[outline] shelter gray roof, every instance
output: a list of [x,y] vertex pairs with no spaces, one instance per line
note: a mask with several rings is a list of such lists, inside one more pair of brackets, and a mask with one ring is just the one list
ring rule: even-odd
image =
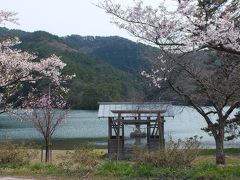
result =
[[[104,118],[113,117],[117,117],[117,115],[116,113],[112,113],[112,111],[120,111],[118,110],[125,111],[134,111],[134,112],[138,111],[142,111],[146,110],[147,111],[151,110],[153,111],[157,111],[161,110],[162,111],[167,111],[161,115],[165,117],[174,117],[174,113],[172,104],[171,103],[161,102],[99,102],[98,118]],[[155,113],[151,114],[147,113],[149,114],[141,114],[141,116],[151,116],[153,117],[158,115]],[[132,113],[130,114],[124,114],[121,116],[134,116],[134,114]]]

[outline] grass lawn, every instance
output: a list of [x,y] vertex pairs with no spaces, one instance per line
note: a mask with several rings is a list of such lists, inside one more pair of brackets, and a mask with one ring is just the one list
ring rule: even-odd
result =
[[92,161],[85,161],[90,164],[66,162],[64,158],[60,158],[66,154],[67,150],[53,150],[53,162],[48,164],[40,163],[40,153],[28,164],[23,165],[5,164],[0,166],[0,176],[12,176],[42,179],[44,176],[44,179],[77,179],[81,178],[86,179],[102,179],[100,180],[109,179],[240,179],[240,149],[226,149],[226,160],[227,164],[224,166],[216,166],[215,163],[214,150],[201,150],[200,154],[196,160],[193,163],[192,167],[186,168],[179,167],[171,168],[162,168],[147,164],[136,164],[131,161],[112,161],[107,159],[105,155],[107,151],[102,149],[96,150],[95,148],[94,153],[98,159],[97,165],[91,166]]

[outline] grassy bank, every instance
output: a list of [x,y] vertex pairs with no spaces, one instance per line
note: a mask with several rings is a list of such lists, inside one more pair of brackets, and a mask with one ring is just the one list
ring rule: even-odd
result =
[[94,168],[82,167],[67,167],[67,165],[52,164],[32,163],[28,165],[19,167],[15,167],[14,165],[10,165],[6,167],[1,167],[0,172],[1,176],[15,176],[34,177],[38,178],[43,177],[51,179],[55,178],[58,179],[76,179],[80,178],[97,179],[158,179],[238,179],[240,176],[240,164],[229,164],[225,166],[217,166],[213,163],[199,162],[190,168],[161,168],[155,167],[149,164],[142,164],[138,166],[134,165],[129,161],[108,161],[106,160],[101,162],[101,164]]
[[[77,179],[81,178],[92,179],[239,179],[240,175],[240,149],[226,149],[227,154],[226,159],[227,165],[223,166],[219,166],[215,165],[215,158],[212,154],[215,150],[201,150],[201,153],[193,163],[191,167],[157,167],[151,164],[146,163],[140,164],[135,163],[132,161],[118,161],[106,159],[106,150],[98,149],[91,149],[91,151],[85,149],[80,151],[77,158],[73,151],[59,150],[53,150],[53,162],[46,164],[38,162],[41,159],[39,155],[32,159],[30,163],[21,165],[17,165],[13,163],[1,164],[0,171],[1,176],[11,176],[30,177],[50,179]],[[65,155],[70,153],[70,157]]]

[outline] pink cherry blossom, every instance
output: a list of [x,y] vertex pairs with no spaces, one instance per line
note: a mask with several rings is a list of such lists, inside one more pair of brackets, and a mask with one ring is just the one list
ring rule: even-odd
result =
[[239,17],[240,1],[236,1],[236,10],[230,10],[230,6],[233,0],[229,0],[224,3],[215,11],[210,16],[210,11],[199,8],[199,0],[182,0],[180,4],[179,1],[175,0],[175,7],[170,9],[167,7],[167,3],[159,3],[158,7],[147,6],[140,0],[134,1],[136,6],[130,7],[126,7],[122,5],[116,0],[101,0],[98,6],[106,11],[106,13],[110,14],[112,18],[112,22],[122,29],[126,30],[133,35],[148,43],[159,46],[163,49],[177,52],[186,52],[206,48],[220,49],[227,52],[231,51],[233,53],[240,54],[240,46],[239,42],[240,34],[240,26],[235,24]]
[[[8,99],[16,94],[22,86],[22,83],[26,82],[31,83],[35,83],[40,80],[46,78],[50,80],[54,85],[61,87],[63,91],[67,92],[69,90],[65,87],[62,87],[63,82],[70,79],[75,76],[71,75],[64,76],[61,72],[66,65],[58,56],[54,55],[44,59],[38,59],[37,56],[27,52],[22,51],[13,47],[22,42],[17,38],[13,38],[11,39],[7,39],[4,41],[0,42],[0,98],[0,103],[4,108],[3,113],[6,109],[10,110],[14,103],[10,103]],[[0,11],[0,24],[6,22],[17,23],[17,18],[15,18],[16,13],[3,11]],[[21,98],[19,96],[19,101]]]

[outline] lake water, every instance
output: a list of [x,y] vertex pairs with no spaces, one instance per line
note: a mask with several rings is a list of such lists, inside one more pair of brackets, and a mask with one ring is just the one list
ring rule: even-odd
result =
[[[95,139],[96,143],[102,144],[106,144],[107,140],[108,130],[108,119],[97,119],[97,111],[73,110],[69,114],[69,116],[66,121],[64,121],[56,131],[53,138],[67,142],[77,138],[79,142],[82,139]],[[184,107],[174,106],[175,118],[165,118],[165,133],[166,141],[170,135],[174,139],[182,138],[182,139],[194,136],[195,135],[201,136],[203,137],[201,141],[203,146],[208,147],[214,147],[214,139],[200,129],[206,126],[206,125],[202,117],[191,108],[189,107]],[[19,140],[37,140],[41,139],[40,133],[35,130],[32,126],[31,122],[26,120],[21,121],[13,116],[6,114],[0,114],[0,142],[6,139]],[[226,146],[231,147],[240,147],[239,140],[234,140],[225,143]],[[125,136],[129,136],[133,130],[134,126],[125,126]]]

